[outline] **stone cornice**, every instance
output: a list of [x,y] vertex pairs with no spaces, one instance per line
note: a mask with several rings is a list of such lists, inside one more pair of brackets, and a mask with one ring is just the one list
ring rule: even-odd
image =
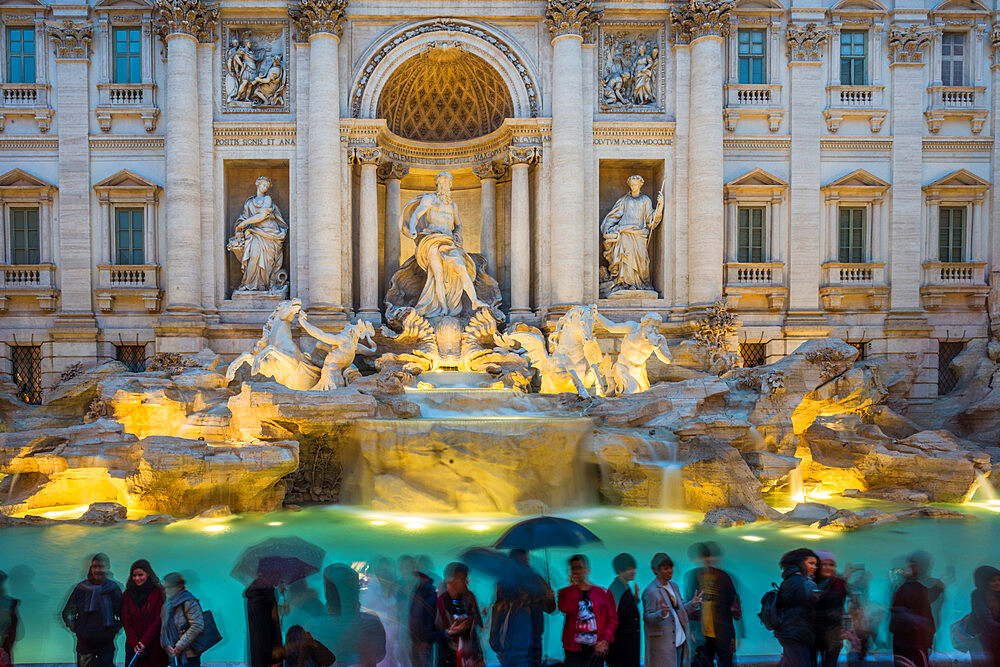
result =
[[219,14],[219,9],[217,5],[205,3],[200,0],[155,0],[153,23],[160,37],[165,40],[169,36],[173,34],[186,34],[194,37],[200,42],[208,42],[213,40]]
[[935,32],[935,28],[922,28],[912,24],[906,28],[896,25],[891,25],[888,31],[888,39],[887,48],[891,64],[923,64],[923,47],[931,41]]
[[308,41],[310,36],[323,33],[333,35],[339,39],[342,35],[348,0],[299,0],[298,4],[289,6],[288,12],[297,30],[296,41]]
[[675,122],[660,123],[626,122],[595,122],[593,128],[593,145],[620,146],[624,145],[641,146],[671,146],[675,132]]
[[65,20],[58,24],[53,24],[50,28],[50,37],[54,45],[56,58],[60,59],[88,60],[90,55],[90,46],[93,36],[93,26],[89,23],[77,23],[72,20]]
[[686,44],[705,36],[727,36],[730,26],[729,15],[735,6],[735,0],[689,0],[686,5],[679,7],[672,7],[670,11],[670,20],[673,34],[671,39],[678,44]]
[[545,12],[544,22],[549,28],[552,39],[567,35],[578,35],[588,40],[602,17],[603,9],[595,8],[592,0],[548,0]]
[[818,27],[815,23],[809,23],[804,26],[789,25],[786,31],[786,37],[788,58],[792,62],[819,62],[822,57],[822,50],[831,35],[832,31],[827,28]]

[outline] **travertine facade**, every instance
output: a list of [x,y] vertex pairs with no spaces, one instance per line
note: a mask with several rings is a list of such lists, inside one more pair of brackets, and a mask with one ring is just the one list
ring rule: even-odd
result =
[[[396,222],[407,199],[432,190],[435,173],[450,170],[468,252],[482,254],[501,288],[508,319],[550,325],[574,304],[593,304],[614,321],[658,313],[666,337],[688,336],[704,308],[725,295],[743,322],[739,337],[773,360],[810,338],[834,335],[865,346],[866,354],[910,371],[894,390],[917,405],[937,395],[939,350],[988,335],[987,288],[1000,259],[1000,199],[992,195],[1000,164],[994,145],[1000,101],[1000,34],[996,7],[960,0],[892,7],[872,0],[789,8],[774,0],[603,3],[598,0],[459,3],[445,16],[441,4],[387,0],[296,0],[292,3],[177,0],[100,0],[94,4],[49,5],[37,0],[0,0],[4,37],[0,65],[0,196],[3,230],[0,246],[0,330],[5,374],[12,369],[13,346],[41,345],[42,383],[47,389],[73,363],[116,357],[116,346],[145,345],[147,353],[211,348],[231,359],[257,339],[263,322],[282,298],[300,298],[310,319],[330,331],[356,319],[380,322],[388,281],[414,250]],[[654,201],[661,184],[666,206],[648,244],[652,290],[619,290],[601,299],[602,275],[607,275],[600,225],[633,173],[644,177],[643,193]],[[288,277],[288,294],[241,289],[240,263],[226,246],[256,177],[264,175],[288,231],[274,258]]]

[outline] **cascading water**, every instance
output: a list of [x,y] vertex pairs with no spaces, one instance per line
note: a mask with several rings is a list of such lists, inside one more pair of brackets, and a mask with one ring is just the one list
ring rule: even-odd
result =
[[979,495],[990,505],[995,507],[1000,505],[1000,500],[995,489],[990,480],[983,472],[976,470],[977,489],[973,495]]
[[789,472],[789,479],[787,487],[789,497],[796,502],[805,502],[806,499],[803,478],[803,474],[801,464],[799,460],[795,468]]

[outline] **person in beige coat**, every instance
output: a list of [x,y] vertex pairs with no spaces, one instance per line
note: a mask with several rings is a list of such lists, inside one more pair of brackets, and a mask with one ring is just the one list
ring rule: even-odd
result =
[[642,594],[643,612],[643,626],[645,642],[645,664],[660,667],[679,667],[689,661],[685,648],[690,634],[689,627],[689,613],[700,608],[701,596],[699,591],[695,591],[693,598],[688,603],[683,602],[679,587],[672,581],[674,564],[668,555],[658,552],[652,559],[651,566],[656,577],[645,589]]

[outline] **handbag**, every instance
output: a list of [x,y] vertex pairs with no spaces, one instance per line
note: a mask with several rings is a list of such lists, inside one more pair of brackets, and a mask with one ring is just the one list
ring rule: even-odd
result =
[[979,642],[976,634],[970,631],[973,619],[970,613],[950,626],[950,634],[953,647],[958,651],[971,653],[979,649]]
[[200,655],[220,642],[222,638],[211,611],[205,610],[202,612],[203,618],[204,628],[202,632],[192,643],[190,647],[196,654]]

